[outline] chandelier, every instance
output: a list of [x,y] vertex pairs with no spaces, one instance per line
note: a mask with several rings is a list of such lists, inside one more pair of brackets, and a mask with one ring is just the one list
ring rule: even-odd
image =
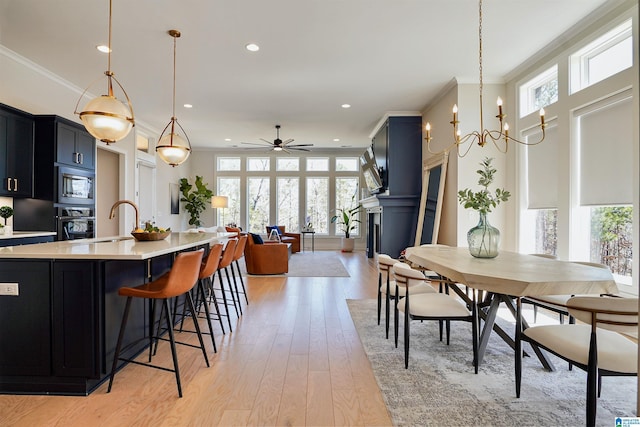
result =
[[[188,137],[176,118],[175,109],[176,77],[176,39],[180,37],[181,33],[177,30],[169,30],[168,34],[173,37],[174,41],[173,72],[173,113],[170,121],[164,129],[156,147],[156,151],[161,159],[166,163],[174,167],[184,162],[190,156],[191,146]],[[184,137],[178,134],[178,127]],[[169,133],[165,134],[169,128]]]
[[[112,0],[109,0],[109,21],[108,44],[108,69],[104,73],[107,77],[107,94],[99,96],[88,102],[82,111],[78,112],[78,106],[85,94],[97,80],[92,83],[81,95],[75,107],[74,114],[78,114],[88,132],[93,136],[101,141],[105,142],[107,145],[119,141],[127,136],[135,124],[133,110],[130,100],[126,92],[111,70]],[[126,100],[126,104],[115,97],[114,92],[114,81],[122,92]]]
[[455,146],[459,157],[464,157],[470,150],[474,143],[483,148],[487,142],[491,141],[499,151],[503,153],[507,153],[509,141],[525,145],[536,145],[543,141],[545,137],[545,128],[546,126],[544,117],[545,113],[542,107],[539,112],[540,120],[541,138],[535,142],[522,141],[509,135],[509,125],[505,120],[506,116],[503,112],[502,98],[498,97],[497,102],[498,113],[495,117],[499,120],[499,129],[491,130],[484,128],[483,113],[483,98],[482,27],[482,0],[479,0],[479,24],[478,28],[479,40],[479,99],[480,123],[481,131],[474,131],[463,136],[459,129],[458,108],[455,104],[452,109],[453,119],[449,122],[453,127],[453,133],[454,141],[446,148],[436,153],[430,150],[430,144],[432,140],[431,133],[431,126],[428,121],[425,126],[426,134],[427,148],[430,153],[435,154],[439,154],[450,151]]

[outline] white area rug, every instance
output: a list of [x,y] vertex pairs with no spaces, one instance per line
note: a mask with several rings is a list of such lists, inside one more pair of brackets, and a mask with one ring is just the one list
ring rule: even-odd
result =
[[[524,357],[521,398],[515,398],[514,369],[514,352],[496,334],[492,334],[479,374],[475,376],[472,364],[471,325],[465,322],[451,322],[451,341],[449,347],[438,339],[438,322],[412,322],[411,333],[409,369],[404,369],[403,328],[401,323],[399,334],[399,347],[395,349],[392,331],[389,340],[385,339],[383,310],[381,325],[377,325],[376,300],[348,300],[348,307],[395,425],[406,426],[584,426],[586,421],[586,374],[578,368],[569,371],[566,362],[551,356],[557,371],[546,372],[535,357]],[[597,425],[615,426],[614,416],[635,416],[637,390],[636,377],[605,377],[597,409]],[[505,329],[511,333],[510,324],[506,324]],[[525,349],[531,354],[528,344]]]
[[[318,251],[316,252],[299,252],[291,255],[289,262],[289,273],[282,275],[269,275],[272,276],[297,277],[348,277],[350,276],[336,253],[331,251]],[[241,271],[243,275],[247,275],[244,262],[240,262]]]

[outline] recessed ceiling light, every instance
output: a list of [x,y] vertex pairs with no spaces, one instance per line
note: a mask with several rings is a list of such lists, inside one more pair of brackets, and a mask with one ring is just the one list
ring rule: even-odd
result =
[[99,45],[95,47],[97,48],[96,49],[103,53],[109,53],[111,51],[107,45]]
[[226,138],[224,139],[226,142],[230,142],[232,140],[230,138]]
[[338,138],[334,138],[333,140],[334,142],[338,142],[341,140]]
[[345,109],[351,108],[351,105],[346,103],[344,104],[342,104],[341,107]]
[[254,43],[250,43],[245,46],[245,47],[248,51],[255,52],[259,51],[260,47],[256,44]]
[[192,108],[193,106],[194,105],[190,104],[187,103],[183,105],[185,109],[186,108]]

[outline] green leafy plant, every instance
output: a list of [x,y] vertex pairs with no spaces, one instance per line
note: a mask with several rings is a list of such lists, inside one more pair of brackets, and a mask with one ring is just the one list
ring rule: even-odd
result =
[[[354,207],[346,208],[340,208],[336,209],[337,213],[331,218],[331,222],[342,226],[342,230],[345,234],[345,238],[350,238],[350,233],[356,228],[356,224],[361,222],[358,218],[360,212],[363,207],[359,204]],[[355,203],[355,196],[352,196],[352,207]]]
[[483,189],[479,191],[475,192],[467,188],[458,192],[458,201],[466,208],[470,208],[482,214],[486,214],[490,212],[502,202],[507,202],[511,195],[510,192],[500,188],[497,188],[494,193],[490,192],[488,188],[494,180],[494,176],[497,171],[491,164],[493,159],[486,157],[480,164],[483,168],[476,171],[480,176],[478,183]]
[[190,214],[189,224],[197,227],[202,226],[202,222],[200,220],[201,213],[205,210],[213,195],[213,192],[207,188],[207,184],[203,183],[201,176],[197,176],[193,185],[188,182],[187,178],[180,178],[180,191],[182,194],[180,201],[185,202],[185,208]]
[[6,226],[7,219],[13,216],[14,212],[14,210],[9,206],[4,206],[0,207],[0,215],[4,220],[4,225],[2,226]]

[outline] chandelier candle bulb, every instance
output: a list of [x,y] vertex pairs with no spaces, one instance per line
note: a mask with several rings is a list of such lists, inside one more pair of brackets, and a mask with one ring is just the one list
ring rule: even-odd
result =
[[502,117],[502,101],[501,97],[498,97],[497,100],[497,104],[498,108],[499,116]]
[[508,139],[509,126],[508,123],[505,123],[504,126],[504,136],[506,142]]
[[544,118],[545,112],[544,108],[541,108],[539,113],[540,115],[541,125],[544,125],[545,123]]
[[429,122],[427,122],[425,127],[426,133],[426,140],[429,141],[431,140],[430,132],[431,128],[431,126]]

